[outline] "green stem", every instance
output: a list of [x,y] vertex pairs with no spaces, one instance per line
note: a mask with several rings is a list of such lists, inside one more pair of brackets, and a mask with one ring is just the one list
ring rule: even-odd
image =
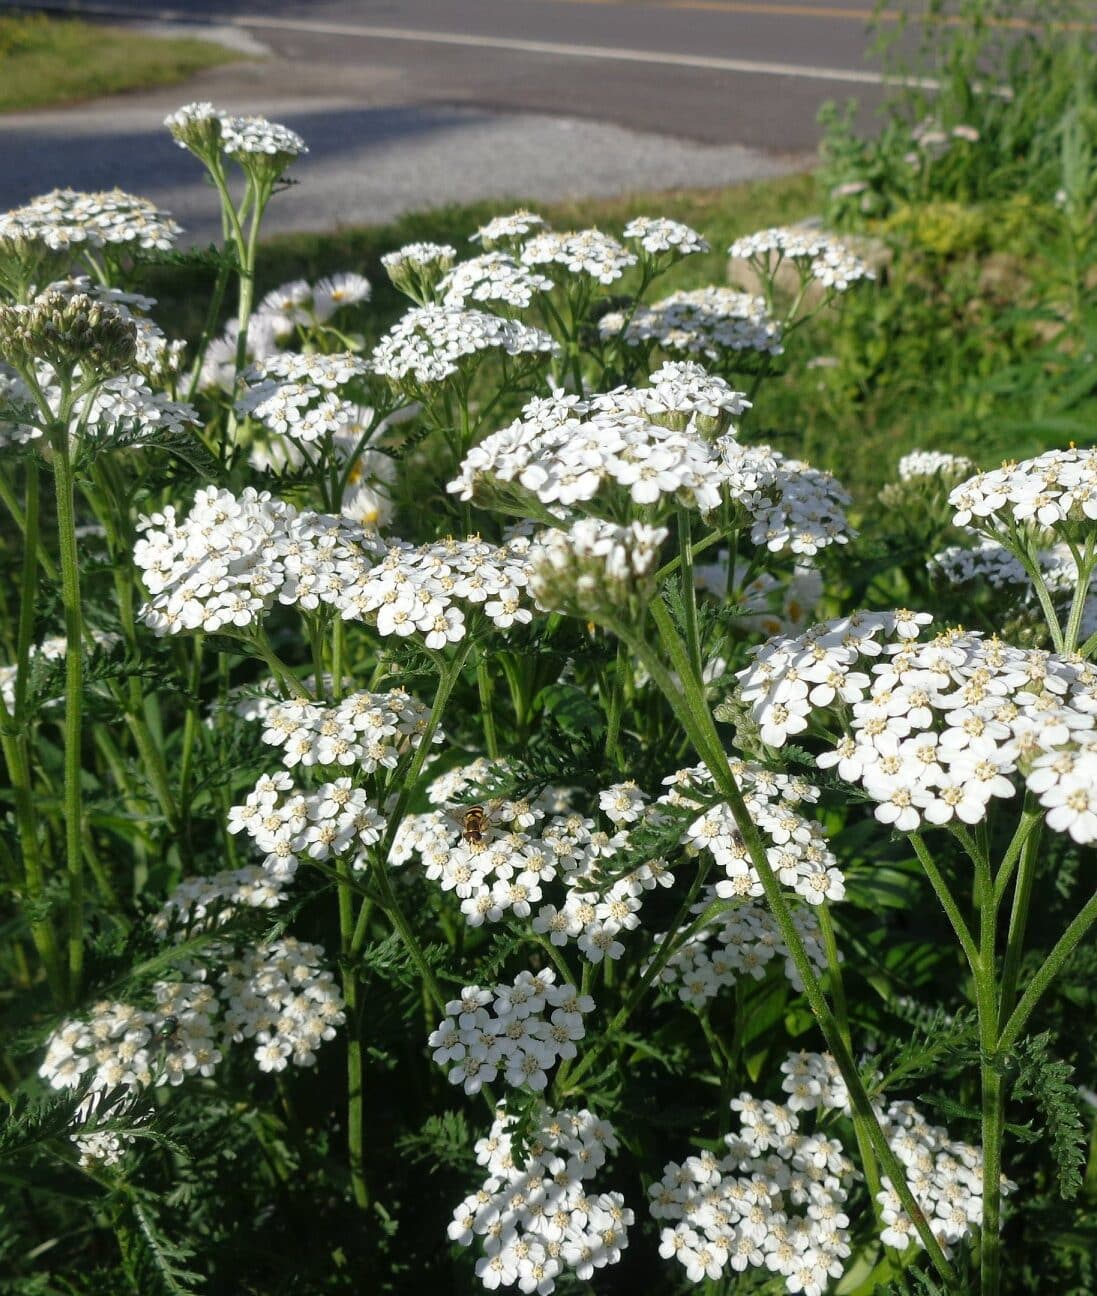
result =
[[336,615],[333,622],[332,667],[332,693],[333,701],[337,703],[343,698],[343,686],[345,647],[345,623],[341,616]]
[[1042,822],[1042,813],[1030,804],[1026,804],[1022,817],[996,874],[994,884],[994,901],[996,908],[1000,905],[1022,849],[1035,827]]
[[908,837],[923,868],[949,920],[966,957],[973,976],[978,976],[981,965],[979,952],[973,936],[943,876],[920,834],[909,832]]
[[983,1216],[980,1233],[980,1296],[998,1296],[1000,1285],[1000,1261],[1001,1171],[1004,1124],[1004,1092],[1001,1075],[994,1056],[997,1047],[999,1006],[996,991],[996,946],[997,926],[989,861],[977,870],[980,930],[980,969],[976,976],[976,993],[981,1052],[981,1125],[983,1160]]
[[[848,1010],[835,931],[828,904],[824,903],[817,909],[828,969],[828,979],[838,1028],[848,1049],[852,1052],[852,1038],[848,1016]],[[881,1214],[882,1207],[878,1199],[881,1189],[880,1175],[869,1132],[861,1115],[854,1111],[853,1118],[854,1131],[872,1209],[880,1232],[885,1227]],[[902,1273],[902,1262],[892,1248],[885,1248],[889,1261],[896,1273]]]
[[1066,654],[1072,653],[1076,649],[1083,616],[1089,593],[1090,578],[1093,572],[1095,546],[1097,539],[1092,532],[1086,536],[1084,552],[1080,556],[1076,554],[1077,576],[1066,628],[1064,635],[1062,651]]
[[[363,1211],[369,1207],[370,1197],[365,1172],[364,1070],[359,1003],[359,985],[354,963],[354,948],[355,922],[352,890],[342,879],[338,888],[338,900],[342,961],[343,991],[347,1012],[347,1130],[348,1156],[353,1194],[356,1206]],[[336,862],[341,879],[349,878],[350,862],[344,854]]]
[[697,680],[703,680],[703,667],[698,626],[690,512],[683,506],[679,505],[677,512],[680,565],[680,586],[684,617],[684,628],[687,652]]
[[293,696],[301,700],[313,700],[308,691],[276,653],[264,630],[260,628],[251,642],[269,667],[277,682]]
[[193,759],[198,730],[198,718],[202,672],[203,636],[199,634],[194,637],[192,658],[188,679],[188,693],[181,748],[179,786],[179,799],[181,822],[181,833],[186,855],[190,854],[192,813],[191,802],[193,771]]
[[607,761],[616,766],[620,764],[620,736],[624,697],[624,678],[628,665],[628,656],[624,641],[618,639],[615,665],[609,687],[606,710],[606,734],[605,749]]
[[1024,842],[1013,899],[1002,974],[997,1029],[1000,1030],[1013,1007],[1023,952],[1024,940],[1036,868],[1039,846],[1042,834],[1039,825],[1027,832]]
[[485,746],[488,757],[493,760],[499,756],[499,750],[493,707],[493,685],[486,657],[481,649],[477,653],[477,679]]
[[64,616],[67,641],[66,654],[66,693],[64,731],[64,796],[66,863],[68,883],[68,991],[71,1002],[78,1000],[83,972],[84,879],[83,874],[83,819],[81,777],[81,752],[83,705],[83,631],[78,556],[75,530],[74,477],[69,448],[67,419],[63,418],[51,431]]

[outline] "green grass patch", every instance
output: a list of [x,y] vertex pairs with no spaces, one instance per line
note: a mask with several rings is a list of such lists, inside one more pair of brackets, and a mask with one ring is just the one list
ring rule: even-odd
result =
[[240,59],[240,54],[204,40],[161,38],[66,18],[58,19],[37,14],[0,17],[0,112],[11,112],[74,102],[108,94],[177,83],[204,69]]

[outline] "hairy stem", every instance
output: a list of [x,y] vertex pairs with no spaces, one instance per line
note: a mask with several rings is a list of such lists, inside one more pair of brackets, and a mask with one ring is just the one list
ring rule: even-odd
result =
[[70,455],[67,419],[63,418],[51,431],[63,604],[66,635],[66,690],[64,732],[64,799],[66,868],[68,884],[68,990],[70,1001],[78,999],[83,972],[84,882],[83,869],[83,816],[81,778],[81,757],[83,706],[83,625],[75,518],[74,475]]

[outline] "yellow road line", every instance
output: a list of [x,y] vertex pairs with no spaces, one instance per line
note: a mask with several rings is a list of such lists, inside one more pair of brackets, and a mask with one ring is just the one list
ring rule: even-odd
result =
[[[888,8],[877,13],[870,9],[844,6],[800,4],[763,0],[555,0],[556,3],[609,7],[722,12],[752,16],[818,18],[840,21],[856,21],[867,25],[872,21],[895,24],[905,21],[951,27],[970,25],[970,20],[960,15],[937,15],[919,14]],[[1017,17],[984,19],[988,27],[1034,32],[1049,27],[1053,30],[1072,31],[1094,30],[1097,24],[1080,21],[1067,21],[1044,24],[1034,20]]]

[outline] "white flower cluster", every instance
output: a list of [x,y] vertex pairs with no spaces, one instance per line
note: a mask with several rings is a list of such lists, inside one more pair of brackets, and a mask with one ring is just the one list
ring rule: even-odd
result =
[[220,991],[224,1006],[224,1032],[233,1042],[256,1041],[253,1053],[262,1072],[281,1072],[291,1062],[296,1066],[314,1066],[317,1049],[323,1041],[330,1041],[345,1020],[342,995],[331,971],[322,967],[324,952],[321,946],[288,937],[243,951],[239,958],[228,962],[220,978]]
[[981,473],[957,486],[950,494],[949,501],[955,509],[954,521],[956,525],[993,533],[999,527],[1008,527],[1012,524],[1054,528],[1065,523],[1092,524],[1097,518],[1097,448],[1051,450],[1031,460],[1005,464],[999,469]]
[[531,495],[552,512],[584,507],[605,492],[622,491],[632,504],[668,506],[679,499],[708,514],[726,500],[735,507],[754,544],[773,552],[788,551],[810,557],[829,544],[846,544],[853,534],[844,511],[851,499],[831,475],[763,446],[740,446],[730,430],[730,420],[749,404],[725,382],[692,362],[672,362],[652,374],[649,388],[624,388],[588,399],[558,393],[528,403],[521,418],[471,449],[447,490],[468,501],[479,492],[512,494],[519,505]]
[[514,1121],[499,1113],[488,1136],[475,1144],[478,1163],[488,1168],[489,1178],[457,1207],[447,1233],[452,1242],[467,1247],[480,1237],[483,1254],[475,1270],[486,1290],[517,1286],[522,1293],[547,1296],[555,1290],[555,1279],[568,1270],[587,1283],[597,1270],[618,1262],[628,1243],[627,1230],[635,1220],[619,1192],[593,1194],[586,1186],[618,1146],[613,1127],[586,1109],[554,1111],[541,1107],[527,1143],[524,1160],[515,1163],[510,1132]]
[[[697,365],[688,362],[667,364],[651,375],[649,388],[622,388],[586,399],[559,392],[527,403],[520,418],[470,450],[447,490],[467,500],[473,498],[479,484],[515,483],[548,507],[568,509],[587,503],[614,486],[622,488],[633,503],[647,505],[681,500],[707,513],[718,507],[721,499],[721,446],[732,418],[748,406],[741,394]],[[708,438],[717,432],[725,434],[718,442]]]
[[[142,437],[159,432],[177,433],[199,424],[200,420],[193,406],[153,391],[145,377],[137,373],[127,373],[108,379],[73,404],[72,427],[79,427],[83,436],[103,438],[132,436],[139,442]],[[61,389],[50,383],[40,385],[52,408],[59,412],[62,402]]]
[[427,1040],[436,1064],[449,1068],[448,1081],[472,1095],[493,1082],[501,1071],[508,1086],[543,1091],[548,1083],[548,1072],[560,1059],[576,1057],[576,1042],[585,1037],[584,1015],[594,1010],[594,1000],[569,984],[555,986],[555,972],[550,968],[536,973],[521,971],[511,985],[501,984],[489,990],[476,985],[464,986],[460,998],[446,1003],[446,1017]]
[[418,746],[429,720],[430,710],[400,687],[386,693],[354,692],[332,706],[303,700],[254,699],[249,706],[249,718],[263,720],[262,741],[281,748],[284,767],[341,766],[373,774],[378,768],[393,769],[404,754]]
[[[282,1071],[290,1061],[299,1066],[313,1065],[318,1044],[333,1037],[345,1019],[341,994],[331,972],[322,968],[323,948],[288,937],[248,949],[235,959],[225,944],[207,947],[206,956],[226,960],[217,978],[217,989],[206,983],[207,968],[189,959],[178,965],[184,980],[158,980],[151,988],[156,1007],[146,1009],[115,1001],[97,1002],[86,1018],[66,1021],[51,1035],[39,1073],[55,1091],[87,1087],[87,1097],[75,1117],[72,1135],[86,1161],[117,1162],[132,1139],[94,1130],[97,1113],[107,1119],[129,1113],[142,1092],[154,1086],[178,1086],[191,1076],[211,1077],[232,1042],[255,1040],[254,1055],[262,1071]],[[115,1095],[109,1109],[99,1110],[106,1096]]]
[[846,544],[855,534],[844,511],[852,499],[832,475],[801,461],[786,458],[778,452],[766,446],[742,446],[727,437],[720,441],[722,486],[725,492],[749,522],[751,543],[774,553],[786,551],[809,558],[831,544]]
[[[1014,552],[994,539],[986,538],[975,547],[951,546],[931,557],[926,564],[930,572],[953,584],[984,581],[994,590],[1009,590],[1019,609],[1029,610],[1039,622],[1043,617],[1032,578]],[[1061,618],[1071,603],[1079,585],[1078,563],[1068,544],[1061,543],[1031,553],[1044,584]],[[1079,641],[1084,643],[1097,628],[1097,602],[1092,596],[1097,574],[1092,574],[1079,629]],[[1024,587],[1018,598],[1017,586]]]
[[243,803],[230,808],[227,829],[233,834],[243,831],[265,855],[261,867],[279,887],[294,876],[302,856],[319,863],[353,852],[352,867],[360,870],[368,865],[366,849],[381,840],[387,822],[371,804],[367,789],[355,787],[350,776],[342,776],[311,790],[298,789],[288,773],[281,771],[261,777]]
[[457,250],[451,245],[426,242],[416,242],[402,246],[399,250],[381,256],[381,263],[390,276],[398,275],[410,268],[420,271],[426,270],[437,273],[450,268],[457,256]]
[[526,266],[561,266],[568,274],[588,276],[603,285],[608,285],[621,278],[624,271],[637,264],[637,257],[614,238],[595,229],[588,229],[576,232],[564,233],[548,231],[535,234],[521,247],[520,258]]
[[[660,984],[677,987],[678,1000],[698,1009],[746,976],[761,981],[774,959],[784,957],[784,974],[795,990],[803,991],[803,984],[775,920],[765,904],[751,901],[726,912],[691,936],[675,951],[660,974]],[[818,920],[812,910],[792,910],[793,922],[816,972],[825,972],[827,962]],[[717,896],[713,889],[707,887],[691,910],[695,916],[704,912]],[[667,937],[660,935],[657,939],[661,942]]]
[[[983,1150],[950,1138],[946,1128],[929,1124],[914,1103],[896,1100],[885,1109],[875,1108],[890,1145],[904,1169],[904,1177],[946,1256],[954,1244],[977,1235],[983,1221]],[[897,1193],[884,1175],[883,1189],[877,1196],[885,1226],[880,1241],[901,1251],[911,1244],[921,1245],[914,1223],[902,1207]],[[1003,1194],[1012,1190],[1016,1185],[1002,1179]]]
[[[215,992],[201,980],[202,970],[192,967],[197,979],[181,981],[157,981],[152,987],[157,1009],[141,1009],[112,1000],[93,1004],[88,1019],[66,1021],[50,1038],[39,1073],[56,1090],[75,1088],[87,1083],[92,1091],[110,1091],[121,1088],[139,1090],[154,1085],[178,1085],[190,1074],[210,1075],[222,1055],[215,1045],[215,1020],[218,1009]],[[166,1046],[159,1043],[156,1033],[165,1028]]]
[[783,1105],[742,1093],[729,1104],[739,1117],[739,1131],[725,1136],[727,1151],[721,1158],[709,1151],[666,1166],[661,1180],[650,1185],[650,1212],[655,1219],[670,1222],[661,1231],[660,1255],[682,1263],[688,1280],[695,1283],[720,1279],[728,1269],[739,1275],[749,1268],[765,1269],[784,1278],[787,1292],[821,1296],[832,1280],[840,1277],[851,1252],[846,1204],[855,1169],[837,1138],[801,1132],[799,1113],[836,1106],[827,1070],[816,1061],[817,1055],[802,1054],[791,1057],[783,1068],[791,1098]]
[[619,611],[633,599],[642,599],[652,585],[651,577],[662,545],[668,534],[667,529],[634,522],[622,527],[598,518],[580,518],[566,531],[554,529],[540,533],[529,552],[530,572],[530,591],[539,609],[584,615]]
[[1015,585],[1026,585],[1030,578],[1017,557],[1007,548],[995,540],[986,539],[974,547],[953,545],[933,555],[926,563],[931,574],[939,575],[950,584],[961,584],[981,579],[996,590]]
[[[453,804],[451,799],[504,770],[481,759],[436,780],[430,789],[431,800],[443,808],[403,820],[390,859],[402,864],[414,853],[421,857],[427,878],[456,895],[469,926],[498,922],[508,915],[531,920],[532,931],[546,935],[555,946],[575,940],[582,955],[593,964],[625,953],[619,934],[637,928],[642,893],[673,880],[662,859],[650,859],[622,874],[617,858],[630,848],[628,831],[600,831],[594,820],[569,810],[567,795],[549,788],[534,800],[490,798],[479,804]],[[603,810],[619,830],[649,817],[645,798],[633,782],[604,789],[599,796]],[[545,895],[552,883],[558,883],[564,894]]]
[[916,642],[921,627],[931,620],[927,613],[861,613],[817,625],[797,638],[773,638],[756,651],[756,662],[740,673],[739,696],[750,706],[763,741],[775,747],[808,728],[815,712],[826,712],[846,730],[844,738],[815,758],[819,768],[834,768],[842,780],[860,785],[876,803],[875,818],[904,832],[957,820],[972,825],[986,818],[992,799],[1013,797],[1019,779],[1047,811],[1047,825],[1083,844],[1097,839],[1097,670],[1082,661],[1015,647],[970,632],[948,631],[925,643]]
[[[780,882],[812,905],[841,900],[845,894],[844,879],[819,823],[798,813],[798,805],[817,802],[820,791],[799,777],[774,772],[754,764],[733,759],[730,764],[753,822],[767,840],[766,857]],[[708,850],[726,876],[715,884],[714,894],[721,899],[757,899],[763,895],[762,883],[728,805],[719,799],[708,769],[701,765],[679,771],[663,780],[669,791],[659,802],[679,810],[695,807],[698,802],[715,801],[688,825],[682,840],[694,851]]]
[[196,876],[184,879],[173,891],[151,922],[152,929],[162,940],[171,936],[176,943],[187,939],[190,935],[220,926],[243,909],[274,909],[284,900],[284,880],[257,866],[246,866],[237,869],[225,870],[211,876]]
[[309,608],[338,601],[348,569],[358,573],[385,549],[371,533],[343,518],[299,511],[249,487],[238,497],[212,486],[199,490],[187,519],[178,521],[173,505],[137,523],[143,534],[134,547],[134,558],[151,598],[138,615],[158,635],[199,629],[214,633],[222,628],[247,629],[259,623],[275,602]]
[[209,125],[219,132],[219,146],[226,154],[242,162],[256,157],[275,159],[280,162],[289,161],[309,151],[299,134],[281,124],[272,122],[261,116],[240,116],[222,112],[207,102],[194,102],[182,107],[165,118],[164,124],[172,133],[180,147],[193,150],[191,141],[197,128]]
[[419,632],[428,648],[439,649],[466,636],[468,611],[480,613],[499,629],[530,622],[533,615],[525,596],[530,580],[529,541],[519,536],[500,546],[472,537],[465,539],[448,538],[416,547],[400,540],[389,543],[384,555],[373,567],[346,562],[340,570],[341,585],[335,605],[345,620],[364,619],[375,625],[380,635],[406,637]]
[[697,231],[681,222],[661,217],[638,217],[629,222],[622,231],[625,239],[638,242],[644,251],[653,256],[670,251],[679,257],[711,251],[710,245]]
[[526,324],[480,311],[440,305],[412,307],[377,345],[372,354],[371,365],[374,372],[397,383],[411,381],[422,386],[440,382],[457,374],[470,358],[479,356],[488,351],[497,351],[511,357],[550,354],[558,348],[547,332]]
[[529,308],[535,294],[551,291],[553,284],[549,278],[533,271],[503,252],[487,252],[457,265],[440,280],[436,290],[443,306],[462,308],[468,303],[495,303],[515,309]]
[[603,340],[610,341],[620,336],[627,345],[636,346],[654,343],[665,352],[678,355],[701,356],[713,361],[722,361],[726,352],[752,351],[778,356],[783,351],[781,326],[767,312],[764,298],[736,291],[725,286],[710,286],[699,289],[678,291],[652,304],[641,303],[631,310],[614,310],[599,318],[598,327]]
[[804,229],[778,227],[760,231],[735,241],[728,250],[731,257],[754,262],[766,275],[771,275],[782,261],[792,261],[805,280],[813,280],[830,290],[841,293],[858,281],[875,278],[874,274],[857,255],[833,236]]
[[480,242],[487,250],[499,243],[518,241],[535,230],[546,228],[546,221],[540,216],[525,209],[494,218],[470,236],[470,242]]
[[361,424],[363,410],[360,404],[339,394],[338,389],[364,375],[369,370],[364,361],[349,352],[327,355],[287,352],[262,360],[244,375],[248,385],[236,405],[238,415],[254,417],[273,434],[307,444],[326,436],[334,438]]
[[975,463],[965,456],[959,456],[947,452],[916,450],[902,456],[897,465],[898,479],[903,482],[909,482],[929,477],[941,479],[962,479],[977,471]]
[[116,189],[110,191],[87,193],[65,188],[54,190],[0,216],[0,237],[38,240],[54,251],[87,248],[97,249],[106,247],[148,250],[169,250],[182,230],[172,218],[147,200]]

